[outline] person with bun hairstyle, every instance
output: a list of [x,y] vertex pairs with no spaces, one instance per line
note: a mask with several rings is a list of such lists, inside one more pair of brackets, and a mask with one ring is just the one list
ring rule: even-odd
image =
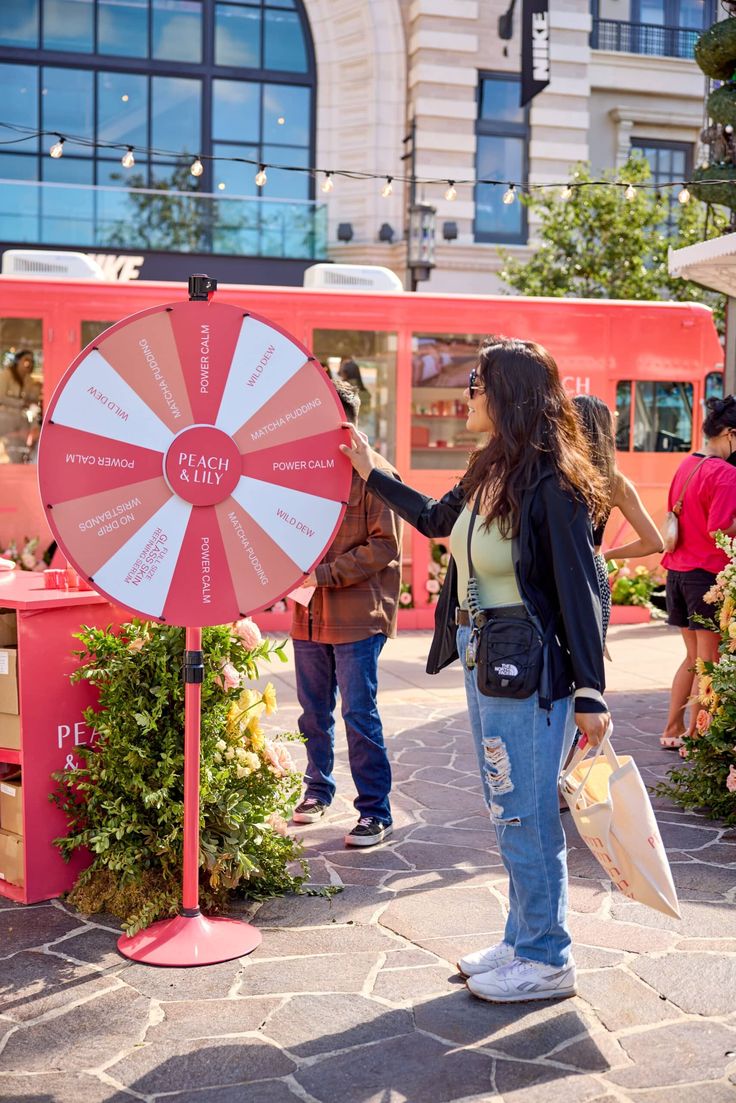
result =
[[696,659],[713,662],[717,660],[720,635],[715,626],[711,631],[701,621],[705,619],[712,622],[713,610],[704,600],[704,596],[714,583],[716,576],[728,562],[726,554],[714,544],[714,536],[719,529],[732,536],[736,534],[736,469],[730,462],[736,450],[736,399],[731,395],[721,399],[708,399],[703,429],[706,444],[703,450],[689,455],[678,468],[669,490],[668,510],[682,497],[682,508],[679,516],[677,547],[663,556],[662,564],[668,571],[666,587],[668,623],[680,629],[687,652],[674,677],[667,721],[659,743],[666,749],[680,748],[684,735],[690,736],[694,733],[697,708],[693,708],[689,727],[685,722],[685,712],[692,695]]
[[[591,518],[604,508],[607,488],[590,459],[583,433],[552,356],[534,342],[493,336],[483,342],[464,394],[468,404],[467,430],[482,437],[460,482],[440,500],[431,499],[380,470],[380,460],[360,433],[351,428],[351,444],[341,446],[370,491],[427,537],[449,538],[451,558],[436,609],[436,627],[426,666],[431,674],[462,657],[470,725],[479,763],[484,796],[496,833],[501,857],[509,877],[509,910],[502,941],[462,956],[458,966],[472,995],[491,1002],[506,1003],[565,998],[576,993],[576,975],[567,920],[566,844],[558,807],[557,780],[577,725],[595,746],[604,738],[610,719],[605,701],[601,606],[594,564]],[[473,653],[479,606],[488,621],[499,615],[533,625],[543,659],[529,696],[488,696],[480,691]],[[498,678],[510,673],[503,663]]]

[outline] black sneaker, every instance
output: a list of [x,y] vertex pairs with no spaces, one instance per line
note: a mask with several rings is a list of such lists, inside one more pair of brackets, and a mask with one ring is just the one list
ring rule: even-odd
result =
[[295,809],[292,814],[292,821],[296,823],[313,823],[323,816],[328,806],[315,798],[306,797]]
[[345,846],[356,846],[367,847],[381,843],[386,837],[392,833],[392,823],[386,824],[373,817],[361,817],[355,827],[344,837]]

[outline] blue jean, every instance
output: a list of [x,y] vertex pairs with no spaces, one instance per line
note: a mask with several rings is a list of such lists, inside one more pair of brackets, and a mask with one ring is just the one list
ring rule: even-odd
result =
[[338,688],[341,696],[341,710],[346,729],[350,769],[358,795],[354,803],[360,815],[373,817],[386,824],[391,823],[390,802],[391,774],[377,703],[378,658],[386,641],[386,635],[376,634],[355,642],[333,645],[310,641],[294,640],[297,695],[303,712],[298,722],[299,730],[305,739],[308,763],[305,778],[306,795],[329,805],[336,791],[333,775],[335,725],[334,714]]
[[559,967],[569,959],[571,939],[567,926],[567,878],[566,843],[559,812],[558,777],[574,735],[572,697],[555,701],[549,713],[539,707],[537,693],[524,700],[486,697],[478,691],[475,671],[466,670],[465,653],[471,629],[461,626],[456,636],[463,666],[470,721],[480,768],[484,797],[495,827],[501,858],[509,877],[509,909],[504,938],[519,957]]

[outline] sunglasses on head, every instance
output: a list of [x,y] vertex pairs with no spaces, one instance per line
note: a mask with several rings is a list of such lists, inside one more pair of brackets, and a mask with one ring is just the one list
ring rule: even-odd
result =
[[473,367],[469,373],[468,386],[468,391],[471,399],[475,397],[476,395],[484,393],[485,390],[480,379],[480,374],[477,368]]

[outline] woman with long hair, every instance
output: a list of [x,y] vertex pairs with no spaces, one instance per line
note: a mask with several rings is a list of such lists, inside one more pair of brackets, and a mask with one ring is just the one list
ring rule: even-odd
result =
[[[593,519],[593,538],[595,558],[602,604],[604,641],[610,619],[611,601],[607,563],[611,560],[642,557],[663,552],[662,538],[652,518],[644,506],[635,485],[616,468],[615,439],[613,418],[607,405],[598,396],[578,395],[572,400],[588,443],[593,464],[603,477],[606,490],[606,498],[603,509]],[[611,512],[617,507],[636,534],[636,540],[602,551],[604,531]]]
[[[595,746],[602,740],[610,720],[605,702],[600,598],[595,574],[590,516],[604,508],[604,481],[592,465],[582,431],[551,354],[533,342],[492,336],[482,344],[465,393],[468,403],[467,429],[484,437],[460,482],[440,500],[433,500],[380,472],[365,438],[351,430],[351,445],[340,446],[373,492],[427,537],[450,537],[451,560],[436,611],[436,627],[426,669],[434,674],[460,656],[463,664],[470,723],[478,757],[485,800],[495,826],[501,857],[509,877],[509,912],[502,942],[464,955],[458,965],[473,996],[500,1003],[561,998],[576,994],[576,977],[567,922],[566,845],[559,814],[557,790],[559,772],[577,725]],[[528,697],[483,694],[474,658],[480,624],[515,618],[532,627],[542,650],[541,668]],[[503,664],[496,671],[513,678],[517,667]]]
[[[730,395],[722,399],[711,398],[706,403],[707,412],[703,425],[705,448],[686,457],[676,472],[669,490],[669,510],[679,499],[683,499],[678,522],[678,540],[675,549],[663,555],[662,564],[668,571],[666,587],[668,623],[680,629],[686,653],[674,677],[667,720],[659,742],[666,750],[682,747],[683,736],[693,737],[698,708],[693,706],[689,726],[685,721],[685,713],[693,692],[696,660],[717,662],[720,634],[713,620],[713,608],[703,599],[728,561],[726,554],[714,544],[715,533],[721,529],[731,536],[736,535],[736,470],[731,462],[736,452],[736,399]],[[712,631],[704,621],[713,623]]]

